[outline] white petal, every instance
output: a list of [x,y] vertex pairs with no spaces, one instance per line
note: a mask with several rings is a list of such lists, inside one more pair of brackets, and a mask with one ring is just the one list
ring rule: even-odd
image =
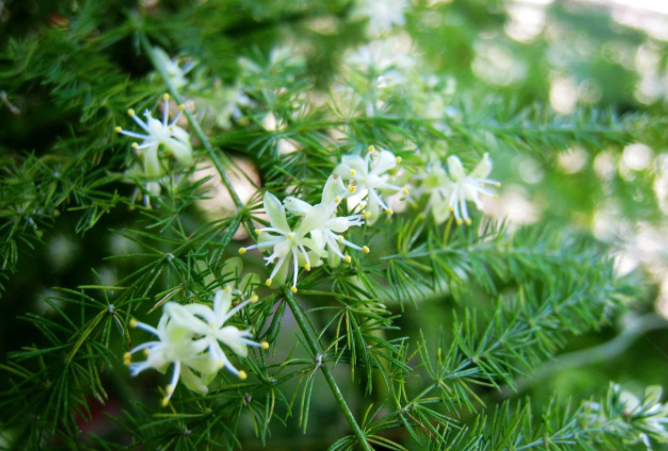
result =
[[397,163],[396,160],[396,156],[392,152],[385,150],[381,151],[379,156],[372,165],[371,173],[375,175],[380,175],[396,167]]
[[266,192],[263,199],[264,206],[267,214],[273,227],[289,234],[290,230],[287,221],[285,211],[280,201],[275,196],[268,192]]
[[228,326],[223,328],[218,332],[217,336],[219,340],[233,351],[233,352],[242,357],[246,357],[248,353],[246,344],[240,342],[239,339],[242,335],[242,332],[237,328],[233,326]]
[[470,176],[477,179],[484,179],[488,177],[490,173],[492,168],[492,164],[488,153],[485,153],[482,159],[471,173]]
[[466,174],[460,159],[456,156],[449,156],[447,160],[449,173],[451,178],[455,181],[459,181],[463,179],[466,175]]
[[303,216],[307,214],[313,207],[306,202],[296,198],[297,197],[289,196],[284,201],[284,206],[288,211],[297,216]]

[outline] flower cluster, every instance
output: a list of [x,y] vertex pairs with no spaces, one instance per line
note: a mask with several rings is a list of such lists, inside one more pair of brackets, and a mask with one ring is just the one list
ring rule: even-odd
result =
[[[154,335],[156,340],[145,342],[125,354],[124,359],[133,376],[147,369],[152,368],[164,373],[171,364],[173,373],[162,402],[163,406],[167,405],[179,380],[182,380],[189,389],[197,393],[204,394],[208,392],[208,386],[220,369],[224,367],[242,380],[247,377],[245,372],[236,368],[227,357],[221,343],[241,358],[248,355],[248,346],[259,347],[266,350],[270,345],[266,342],[259,343],[251,340],[252,335],[250,330],[241,330],[234,326],[224,324],[231,318],[250,303],[258,302],[256,294],[232,308],[233,290],[226,286],[225,289],[216,291],[212,308],[207,305],[194,303],[183,305],[171,302],[165,305],[164,312],[156,328],[133,319],[130,323],[131,327],[142,329]],[[132,355],[142,350],[146,356],[146,360],[139,362],[132,362]]]
[[[320,204],[312,205],[294,197],[286,198],[283,205],[274,195],[268,192],[264,194],[264,207],[270,222],[270,227],[259,228],[255,230],[259,238],[257,244],[240,250],[241,255],[251,249],[271,249],[272,253],[265,259],[268,264],[275,263],[272,272],[265,284],[270,287],[274,282],[283,285],[292,270],[292,282],[291,291],[296,294],[299,270],[301,266],[308,272],[313,267],[320,266],[326,257],[331,266],[339,265],[341,258],[349,264],[352,258],[343,252],[342,248],[348,247],[368,253],[370,249],[366,246],[359,246],[345,239],[341,234],[346,232],[350,227],[362,225],[364,215],[360,214],[345,216],[338,216],[336,210],[346,194],[354,191],[354,187],[346,189],[339,176],[330,176],[324,187]],[[289,225],[286,214],[286,210],[300,219],[293,227]]]
[[[165,174],[165,160],[171,156],[184,166],[189,166],[192,161],[192,148],[189,134],[182,128],[177,125],[185,106],[180,104],[178,113],[169,123],[169,94],[163,94],[163,115],[162,120],[154,118],[148,110],[144,111],[145,121],[138,117],[133,109],[128,110],[128,114],[145,133],[140,133],[124,130],[119,126],[115,128],[115,132],[140,140],[142,143],[134,142],[132,146],[141,161],[141,166],[134,166],[125,175],[153,179],[157,179]],[[154,180],[147,185],[147,189],[154,193],[159,193],[160,187]]]
[[[272,193],[265,193],[263,201],[265,210],[269,218],[270,226],[256,229],[259,241],[252,246],[239,248],[241,255],[252,249],[272,252],[265,259],[267,265],[274,264],[273,270],[266,282],[267,287],[275,284],[284,285],[291,271],[292,275],[291,292],[296,293],[300,267],[308,271],[326,261],[330,266],[335,267],[343,260],[349,264],[352,258],[343,252],[346,247],[368,253],[370,248],[355,244],[345,239],[343,235],[350,227],[375,224],[383,210],[388,217],[395,212],[389,205],[390,196],[401,195],[403,200],[410,193],[407,187],[396,184],[397,177],[393,172],[403,160],[386,149],[378,151],[370,145],[366,156],[354,155],[345,155],[324,186],[320,204],[312,205],[295,197],[287,197],[282,204]],[[435,223],[440,224],[453,214],[457,224],[472,224],[466,203],[472,201],[480,209],[484,208],[479,195],[495,195],[486,186],[499,184],[488,178],[491,168],[490,158],[486,153],[474,170],[467,174],[458,156],[450,156],[447,161],[448,171],[444,169],[437,158],[432,158],[426,168],[415,175],[415,184],[420,186],[414,197],[428,196],[427,212],[433,212]],[[346,197],[350,209],[357,213],[347,216],[337,216],[337,208]],[[286,211],[300,219],[293,226],[289,224]]]

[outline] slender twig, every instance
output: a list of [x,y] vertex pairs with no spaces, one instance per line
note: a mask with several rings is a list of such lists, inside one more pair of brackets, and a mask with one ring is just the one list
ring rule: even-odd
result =
[[621,354],[631,346],[638,337],[654,330],[668,328],[668,321],[659,315],[651,313],[632,319],[620,334],[611,340],[598,346],[591,348],[564,354],[556,358],[526,378],[518,380],[515,389],[505,387],[501,392],[501,397],[506,398],[523,391],[557,372],[562,372],[567,369],[580,367],[610,360]]
[[[374,451],[368,442],[364,433],[357,423],[338,386],[329,367],[326,362],[322,362],[319,366],[339,406],[358,440],[360,447],[366,451]],[[304,311],[301,306],[289,290],[286,287],[283,291],[284,295],[308,345],[313,353],[317,356],[322,356],[321,348],[310,327]]]
[[[244,209],[244,205],[233,186],[226,173],[222,163],[203,130],[198,122],[191,112],[186,107],[184,114],[193,130],[206,150],[209,156],[220,175],[222,182],[226,187],[236,206],[240,210]],[[157,57],[147,37],[142,33],[139,34],[141,41],[142,47],[151,61],[154,67],[159,73],[169,92],[176,102],[183,105],[183,100],[179,93],[171,81],[165,67]]]

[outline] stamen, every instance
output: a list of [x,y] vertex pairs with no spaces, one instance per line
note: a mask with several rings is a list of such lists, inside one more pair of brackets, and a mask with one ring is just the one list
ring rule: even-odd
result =
[[368,254],[370,251],[369,247],[365,245],[365,246],[362,247],[363,252]]
[[363,215],[365,219],[369,219],[371,217],[371,213],[367,211],[366,210],[363,214]]
[[310,271],[311,270],[311,266],[308,262],[307,264],[305,264],[304,268],[306,271]]
[[397,158],[396,156],[396,162],[397,164],[401,164],[402,160],[402,157],[398,156]]
[[344,241],[344,240],[343,236],[339,235],[337,238],[339,242],[339,243],[343,243]]
[[352,186],[349,186],[348,190],[350,193],[354,193],[356,191],[356,187],[354,185],[350,185]]
[[245,371],[241,370],[238,373],[238,377],[240,380],[244,380],[247,379],[247,375]]
[[265,282],[265,284],[268,288],[269,287],[271,286],[273,281],[271,279],[267,279]]
[[387,215],[389,216],[393,215],[394,211],[390,208],[389,207],[386,211]]
[[410,191],[406,188],[403,189],[403,194],[406,195],[408,195]]
[[270,346],[268,342],[267,341],[263,341],[261,344],[261,348],[264,350],[268,350]]
[[290,289],[291,292],[293,293],[297,293],[298,290],[296,286],[292,286]]
[[232,293],[232,291],[230,287],[228,286],[227,285],[224,289],[225,293],[230,294]]
[[116,128],[114,129],[116,133],[120,133],[122,132],[122,128],[120,126],[116,126],[118,127],[114,127]]
[[129,109],[128,108],[127,113],[130,116],[134,116],[135,114],[135,110],[133,109]]
[[349,255],[345,255],[344,259],[346,263],[351,263],[351,257]]
[[239,254],[243,255],[243,253],[244,255],[247,251],[245,247],[241,247],[240,249],[239,247]]
[[350,175],[354,177],[356,175],[356,171],[355,170],[351,170],[350,173]]
[[338,204],[339,202],[340,204],[341,198],[337,196],[334,200],[334,202]]
[[368,148],[369,153],[370,152],[374,152],[375,151],[375,147],[372,145],[371,144]]
[[263,230],[261,229],[255,229],[255,232],[258,236],[262,234]]

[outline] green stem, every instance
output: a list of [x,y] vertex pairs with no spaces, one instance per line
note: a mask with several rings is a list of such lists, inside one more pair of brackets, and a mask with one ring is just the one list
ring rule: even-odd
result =
[[[322,362],[319,367],[322,371],[327,382],[339,406],[358,440],[361,447],[366,451],[374,451],[368,442],[364,433],[357,423],[341,392],[327,363]],[[303,334],[309,347],[314,354],[321,355],[321,349],[308,323],[305,313],[300,305],[288,289],[284,288],[284,295]]]
[[[209,156],[220,175],[222,182],[226,187],[236,206],[240,211],[245,207],[229,179],[221,162],[200,125],[191,112],[186,107],[184,114],[193,130],[208,153]],[[170,94],[179,104],[183,104],[183,100],[170,79],[165,67],[156,56],[148,39],[144,34],[140,32],[140,37],[143,50],[146,52],[154,67],[158,72],[162,78]]]

